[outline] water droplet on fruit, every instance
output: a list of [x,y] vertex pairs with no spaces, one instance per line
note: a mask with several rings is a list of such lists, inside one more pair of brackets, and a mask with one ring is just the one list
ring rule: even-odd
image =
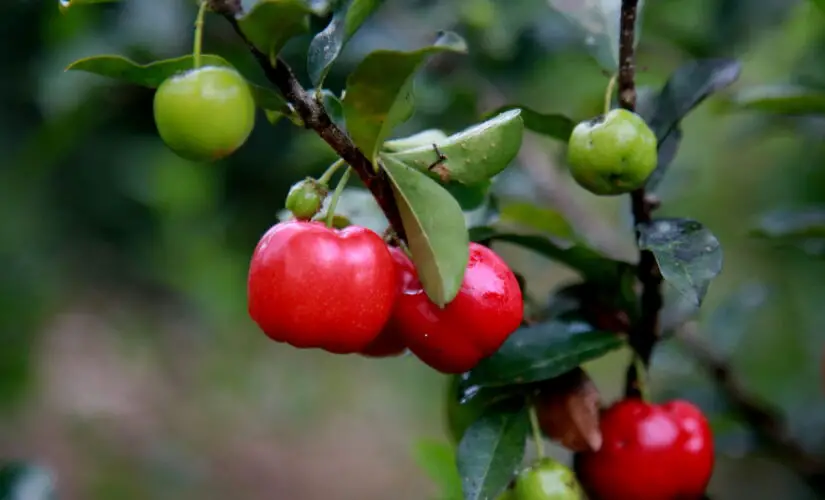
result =
[[476,385],[466,388],[463,392],[463,394],[459,401],[460,404],[464,404],[468,403],[471,399],[475,397],[481,389],[481,386]]

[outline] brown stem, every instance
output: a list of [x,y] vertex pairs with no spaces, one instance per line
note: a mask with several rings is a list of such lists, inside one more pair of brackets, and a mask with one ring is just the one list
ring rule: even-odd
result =
[[307,128],[313,130],[345,161],[350,165],[373,195],[398,237],[403,240],[407,239],[391,183],[383,170],[375,168],[370,159],[365,156],[352,141],[349,136],[334,123],[323,106],[315,97],[305,90],[287,63],[279,57],[273,65],[269,56],[259,50],[250,42],[242,31],[237,21],[237,17],[241,12],[240,2],[236,0],[210,0],[211,10],[224,16],[246,45],[261,67],[267,79],[275,85],[300,117]]

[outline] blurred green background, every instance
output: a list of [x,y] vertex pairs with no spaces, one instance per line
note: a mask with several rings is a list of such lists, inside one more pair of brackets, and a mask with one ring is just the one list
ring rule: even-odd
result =
[[[67,64],[80,57],[116,52],[144,62],[190,52],[194,3],[187,0],[137,0],[75,8],[61,15],[57,1],[11,0],[0,7],[0,75],[0,260],[0,459],[27,459],[54,470],[61,499],[432,499],[438,489],[415,462],[412,450],[421,438],[447,441],[443,419],[444,378],[411,357],[384,360],[302,351],[271,343],[246,315],[245,279],[249,257],[258,238],[277,218],[289,185],[307,175],[319,175],[335,156],[319,138],[284,121],[272,127],[261,114],[250,141],[232,157],[215,164],[194,164],[173,156],[157,137],[152,118],[152,91],[80,73],[63,73]],[[775,405],[788,416],[791,432],[811,454],[825,452],[825,403],[821,365],[825,335],[825,261],[817,254],[753,239],[746,232],[765,211],[825,203],[825,117],[790,118],[739,112],[729,98],[750,85],[791,82],[825,90],[825,14],[810,2],[787,0],[648,0],[639,50],[639,84],[659,88],[673,70],[692,58],[732,56],[743,60],[743,75],[733,88],[706,101],[683,123],[684,141],[660,193],[664,203],[661,214],[698,218],[719,237],[725,252],[724,271],[711,287],[701,318],[705,336],[731,358],[747,389]],[[326,85],[339,92],[349,71],[367,52],[379,48],[410,49],[426,44],[438,30],[453,29],[468,38],[471,55],[430,64],[417,79],[415,116],[398,134],[435,126],[454,133],[506,101],[582,119],[600,112],[607,78],[588,55],[579,34],[543,0],[388,0],[347,46]],[[751,433],[730,416],[723,400],[691,359],[666,341],[653,360],[656,395],[689,397],[712,415],[720,454],[710,492],[714,498],[818,498],[780,462],[757,447]],[[627,199],[597,199],[572,183],[564,170],[563,145],[530,134],[517,163],[495,182],[499,194],[576,207],[576,224],[597,244],[618,256],[634,259]],[[574,274],[527,251],[498,246],[539,298]],[[250,77],[264,83],[260,71],[222,19],[208,17],[204,50],[224,55]],[[607,403],[619,394],[627,352],[589,365]],[[291,41],[284,54],[305,82],[307,36]]]

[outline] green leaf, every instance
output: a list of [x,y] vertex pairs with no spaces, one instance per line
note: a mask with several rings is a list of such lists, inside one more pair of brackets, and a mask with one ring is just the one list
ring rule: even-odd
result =
[[451,32],[445,32],[432,45],[410,52],[382,50],[370,53],[348,77],[343,104],[344,115],[348,131],[356,145],[371,159],[375,159],[378,148],[386,139],[395,127],[409,119],[413,111],[413,98],[412,91],[414,74],[428,56],[443,52],[466,52],[466,42],[458,35]]
[[501,208],[500,213],[500,220],[504,223],[513,223],[523,227],[540,231],[549,236],[563,239],[569,241],[574,241],[578,239],[575,229],[569,223],[561,213],[553,209],[541,207],[525,202],[516,202],[508,204]]
[[[523,124],[519,110],[510,110],[436,143],[438,150],[446,158],[433,169],[445,182],[450,180],[466,184],[476,184],[492,178],[503,170],[515,157],[520,149],[523,132]],[[391,157],[411,167],[426,172],[439,158],[433,143],[423,146],[394,153],[380,153],[384,157]]]
[[551,259],[565,264],[578,271],[589,280],[597,282],[614,282],[621,278],[623,267],[629,264],[610,259],[583,244],[569,241],[555,240],[543,235],[522,234],[503,232],[488,226],[479,226],[470,229],[470,237],[472,241],[502,241],[518,245],[532,250]]
[[561,114],[543,114],[523,105],[507,105],[485,115],[486,118],[502,114],[507,111],[517,109],[521,111],[521,117],[526,128],[534,132],[548,136],[562,141],[567,142],[576,124],[573,120]]
[[565,319],[557,318],[547,322],[520,328],[510,336],[495,354],[483,360],[467,375],[462,384],[462,390],[471,390],[475,387],[493,387],[536,382],[553,378],[575,368],[583,363],[600,357],[623,346],[624,342],[620,336],[612,332],[596,330],[590,323],[577,319]]
[[458,447],[457,464],[462,481],[462,487],[465,500],[482,500],[493,499],[507,488],[524,456],[529,424],[528,412],[521,400],[518,405],[504,404],[492,407],[467,429]]
[[734,99],[735,104],[741,108],[745,109],[777,114],[792,115],[817,114],[825,114],[825,91],[793,85],[773,85],[771,86],[762,86],[749,88],[740,92]]
[[44,468],[38,466],[16,462],[0,465],[0,499],[5,500],[54,500],[56,496],[54,480],[51,473]]
[[443,307],[454,299],[460,288],[469,258],[469,241],[463,213],[457,201],[442,187],[429,177],[391,158],[386,158],[382,165],[390,178],[399,208],[413,262],[426,294],[436,305]]
[[390,140],[385,142],[382,147],[383,151],[396,152],[416,148],[422,146],[431,146],[436,143],[440,142],[447,138],[447,134],[440,130],[436,129],[429,129],[417,133],[407,137]]
[[639,245],[641,249],[651,251],[654,255],[661,271],[662,277],[696,306],[700,306],[711,280],[721,272],[723,257],[721,245],[715,236],[699,222],[688,219],[666,218],[655,220],[648,224],[639,225]]
[[456,463],[455,450],[449,443],[427,439],[420,439],[414,444],[413,455],[415,460],[419,467],[423,469],[429,478],[437,485],[441,491],[440,499],[462,500],[462,484]]
[[345,129],[345,122],[343,114],[343,104],[335,93],[327,89],[323,89],[321,93],[322,103],[325,109],[335,124],[339,126],[342,130]]
[[[158,61],[143,65],[118,55],[101,55],[78,60],[70,64],[65,70],[83,71],[151,88],[156,88],[167,79],[176,74],[189,70],[193,68],[193,59],[191,55],[170,59]],[[263,109],[278,111],[284,114],[292,114],[285,101],[276,91],[249,82],[257,105]],[[203,54],[202,59],[202,64],[215,66],[232,67],[225,59],[215,55]]]
[[317,87],[321,86],[332,65],[341,52],[344,46],[362,24],[381,4],[384,0],[343,0],[338,5],[328,26],[314,37],[308,49],[307,66],[311,81]]
[[487,180],[476,184],[468,185],[455,182],[448,182],[443,184],[443,187],[456,199],[463,210],[473,210],[478,208],[484,204],[488,199],[488,194],[492,185],[491,181]]
[[[611,73],[618,71],[620,27],[620,18],[621,0],[595,0],[581,1],[559,0],[548,0],[549,5],[567,19],[570,24],[579,30],[585,45],[592,55],[604,69]],[[638,0],[636,25],[635,30],[635,44],[638,44],[641,33],[642,16],[644,7],[644,0]]]
[[304,0],[258,0],[248,12],[238,19],[238,24],[242,32],[257,49],[270,57],[276,56],[289,39],[307,32],[309,28],[309,15],[312,11]]

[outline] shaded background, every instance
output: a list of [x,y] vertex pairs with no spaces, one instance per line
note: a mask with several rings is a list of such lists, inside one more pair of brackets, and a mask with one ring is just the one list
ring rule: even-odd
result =
[[[447,441],[443,422],[444,378],[410,357],[380,360],[296,350],[269,342],[246,316],[245,282],[248,260],[257,239],[276,219],[290,184],[307,175],[319,175],[335,156],[320,139],[283,121],[272,127],[261,113],[250,141],[232,157],[209,166],[180,160],[165,148],[153,128],[152,91],[62,69],[75,58],[115,52],[143,62],[190,52],[194,6],[186,0],[134,0],[72,9],[62,16],[55,1],[10,0],[0,7],[0,151],[0,458],[33,460],[55,470],[61,499],[430,499],[438,490],[414,461],[412,450],[420,438]],[[638,84],[659,87],[673,70],[690,58],[734,56],[743,60],[743,75],[730,91],[708,100],[683,123],[685,139],[660,193],[665,205],[660,213],[701,219],[719,238],[726,254],[723,273],[712,285],[701,317],[709,339],[731,355],[746,388],[787,412],[792,433],[813,453],[825,451],[825,407],[820,366],[825,338],[825,268],[820,256],[751,239],[746,232],[765,210],[825,202],[825,124],[821,118],[789,119],[736,111],[728,98],[739,89],[760,83],[795,82],[825,88],[825,15],[807,2],[786,0],[648,0],[640,48]],[[339,91],[349,70],[371,49],[421,47],[440,29],[463,33],[472,48],[469,57],[430,64],[417,80],[417,114],[398,134],[435,126],[453,132],[473,123],[503,100],[583,119],[599,112],[607,79],[588,56],[578,34],[542,0],[388,0],[348,46],[329,77],[327,86]],[[815,498],[787,468],[757,447],[748,429],[737,422],[701,371],[670,343],[663,343],[653,363],[657,395],[684,395],[702,406],[712,417],[721,455],[710,490],[715,498]],[[556,196],[575,200],[589,216],[575,222],[596,242],[620,256],[633,258],[626,199],[596,199],[568,180],[561,145],[531,135],[517,164],[495,183],[499,193],[545,201]],[[539,297],[574,275],[559,265],[503,245],[499,248]],[[209,16],[204,49],[225,56],[253,79],[264,81],[254,63],[222,20]],[[589,366],[607,402],[619,394],[627,352]],[[303,78],[308,35],[290,43],[284,54]]]

